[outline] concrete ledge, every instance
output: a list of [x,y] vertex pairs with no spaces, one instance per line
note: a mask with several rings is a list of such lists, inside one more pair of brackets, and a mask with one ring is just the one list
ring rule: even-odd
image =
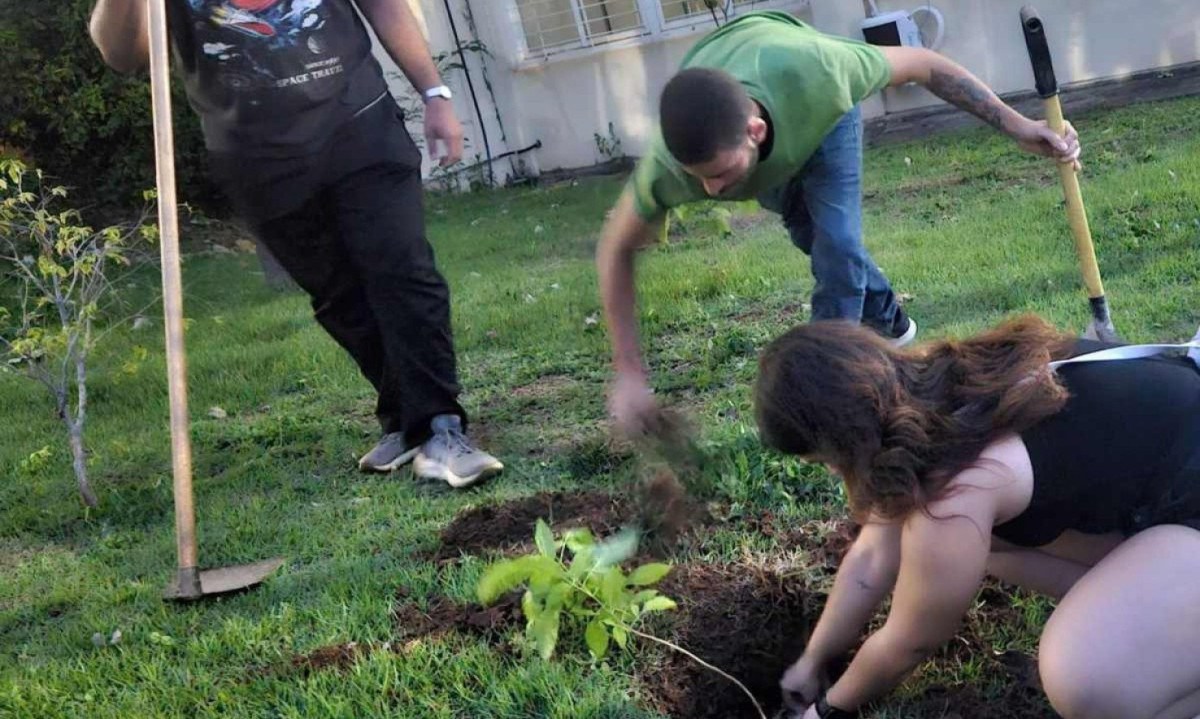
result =
[[[1200,62],[1185,64],[1139,72],[1125,77],[1094,80],[1062,86],[1060,97],[1065,115],[1068,119],[1093,110],[1115,108],[1135,103],[1162,100],[1200,94]],[[864,140],[869,145],[915,140],[945,131],[983,126],[982,122],[973,116],[952,106],[942,103],[931,107],[905,111],[869,119],[864,122]],[[1004,95],[1003,99],[1020,112],[1030,117],[1039,119],[1043,117],[1042,101],[1033,90]]]
[[626,174],[633,171],[637,158],[631,156],[622,156],[595,165],[573,168],[560,168],[541,172],[534,180],[539,183],[549,185],[585,177]]

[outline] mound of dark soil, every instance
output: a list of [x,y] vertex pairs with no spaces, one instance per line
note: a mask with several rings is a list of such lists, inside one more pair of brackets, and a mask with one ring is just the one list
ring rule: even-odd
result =
[[[661,584],[660,589],[679,603],[666,637],[745,683],[770,714],[781,706],[778,682],[784,671],[802,652],[811,625],[816,619],[820,606],[796,583],[773,573],[738,565],[690,565],[675,568]],[[656,709],[674,717],[700,719],[754,716],[752,706],[743,692],[726,679],[678,653],[669,652],[660,666],[646,670],[647,695]]]
[[433,555],[432,560],[443,561],[456,558],[462,554],[477,554],[493,551],[506,551],[531,544],[536,523],[539,518],[544,519],[557,531],[575,527],[587,527],[597,534],[607,534],[620,528],[629,511],[626,501],[602,492],[561,492],[542,493],[499,504],[474,507],[458,514],[440,534],[440,546]]

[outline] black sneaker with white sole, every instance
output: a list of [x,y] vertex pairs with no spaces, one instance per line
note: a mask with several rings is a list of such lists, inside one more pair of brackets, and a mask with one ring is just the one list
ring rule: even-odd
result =
[[917,334],[917,324],[899,307],[890,332],[885,333],[885,336],[894,347],[903,347],[911,343],[915,338]]

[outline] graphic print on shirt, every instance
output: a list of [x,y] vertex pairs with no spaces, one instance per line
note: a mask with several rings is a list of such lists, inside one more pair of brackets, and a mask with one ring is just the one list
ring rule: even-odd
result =
[[325,0],[186,0],[194,22],[196,38],[205,56],[219,66],[218,77],[221,84],[233,91],[297,86],[342,73],[345,69],[340,55],[329,55],[329,44],[322,36],[330,17],[339,8],[330,8],[336,3]]

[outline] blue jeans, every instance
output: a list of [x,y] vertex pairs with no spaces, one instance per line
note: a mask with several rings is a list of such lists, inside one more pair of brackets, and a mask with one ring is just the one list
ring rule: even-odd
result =
[[793,243],[811,257],[811,269],[815,282],[812,298],[812,320],[841,319],[864,322],[886,332],[891,331],[898,316],[899,307],[889,282],[868,254],[862,239],[861,188],[862,160],[862,124],[860,108],[856,107],[843,117],[827,135],[816,152],[790,181],[763,193],[758,199],[763,208],[780,214]]

